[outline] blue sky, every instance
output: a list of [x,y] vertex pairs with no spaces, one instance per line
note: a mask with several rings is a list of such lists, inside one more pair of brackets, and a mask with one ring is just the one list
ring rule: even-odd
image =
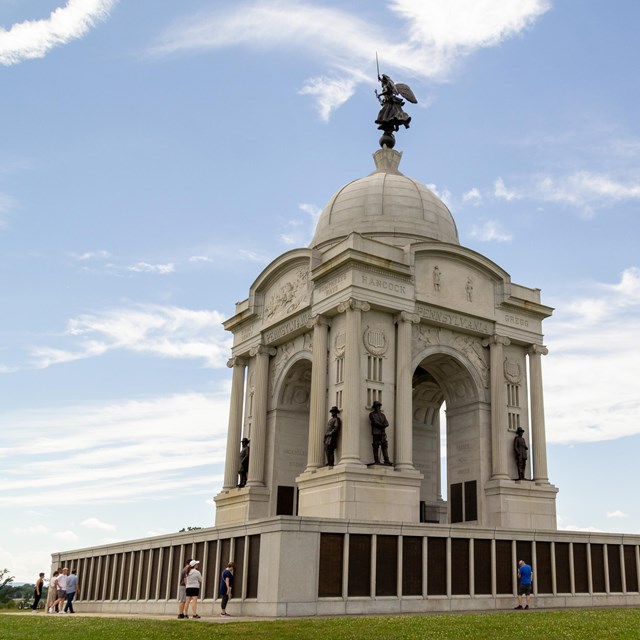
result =
[[550,480],[559,487],[558,512],[560,528],[640,533],[640,516],[633,474],[640,442],[640,258],[640,128],[638,76],[640,5],[632,0],[563,2],[550,0],[233,1],[226,0],[0,0],[0,76],[2,81],[0,167],[0,510],[0,565],[25,581],[48,569],[50,552],[214,524],[213,497],[221,487],[227,418],[230,340],[220,326],[263,268],[283,251],[309,244],[318,212],[340,186],[373,170],[371,155],[377,149],[375,52],[384,73],[411,86],[418,98],[410,130],[397,133],[403,173],[431,186],[452,208],[463,244],[487,256],[510,273],[515,283],[542,289],[542,302],[557,309],[544,327],[550,354],[543,360]]

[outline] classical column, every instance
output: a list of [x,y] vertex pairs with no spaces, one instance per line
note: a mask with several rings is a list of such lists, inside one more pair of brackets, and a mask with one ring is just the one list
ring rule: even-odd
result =
[[420,315],[403,311],[396,317],[397,329],[396,359],[395,446],[395,468],[401,470],[410,470],[414,468],[412,458],[412,385],[413,371],[411,366],[412,344],[412,325],[420,322]]
[[324,450],[323,446],[324,428],[328,418],[326,403],[327,383],[327,361],[329,320],[317,314],[306,325],[313,329],[312,375],[311,380],[310,411],[308,442],[308,457],[306,471],[311,471],[320,467],[324,466]]
[[232,377],[226,455],[223,489],[230,489],[237,486],[238,476],[240,442],[242,430],[243,406],[246,360],[234,356],[227,362],[227,366],[233,369]]
[[533,477],[536,484],[548,484],[545,423],[542,376],[541,355],[548,355],[548,348],[538,345],[532,345],[529,350],[529,367],[531,410],[531,429],[533,468]]
[[255,358],[255,389],[249,463],[247,486],[264,486],[264,473],[265,451],[267,409],[268,390],[269,358],[277,353],[275,349],[261,345],[251,350],[250,355]]
[[346,312],[345,367],[345,376],[343,400],[343,419],[342,454],[340,463],[350,463],[361,464],[359,445],[360,427],[362,420],[361,367],[362,311],[368,311],[370,307],[369,303],[351,299],[337,306],[339,313]]
[[506,337],[495,334],[483,341],[482,345],[490,348],[491,409],[492,460],[492,479],[508,479],[507,466],[507,445],[506,441],[507,423],[504,374],[504,346],[510,345],[510,340]]

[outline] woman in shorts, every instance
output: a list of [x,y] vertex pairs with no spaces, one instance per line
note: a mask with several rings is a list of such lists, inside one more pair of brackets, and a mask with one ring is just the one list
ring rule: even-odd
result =
[[190,569],[187,575],[185,584],[186,588],[186,596],[184,608],[184,617],[188,618],[189,605],[191,604],[192,612],[192,616],[195,620],[201,618],[197,613],[197,602],[202,581],[202,576],[199,570],[199,560],[193,560],[189,563]]

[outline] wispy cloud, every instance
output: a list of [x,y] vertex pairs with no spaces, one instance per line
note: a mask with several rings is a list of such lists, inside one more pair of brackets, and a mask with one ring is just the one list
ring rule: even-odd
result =
[[616,511],[607,512],[606,517],[609,518],[623,518],[627,517],[627,514],[619,510],[614,510]]
[[166,55],[190,51],[201,51],[234,46],[242,46],[257,50],[292,49],[326,65],[326,72],[306,81],[299,92],[314,96],[321,119],[327,120],[332,112],[353,94],[360,83],[369,82],[373,51],[379,51],[386,71],[421,80],[446,80],[461,59],[484,47],[494,46],[531,26],[550,6],[548,0],[523,0],[507,3],[496,0],[436,0],[426,3],[421,0],[393,0],[387,4],[387,15],[380,18],[379,22],[366,21],[345,10],[323,6],[316,2],[300,2],[289,0],[262,0],[257,2],[242,2],[229,9],[200,14],[170,27],[149,50],[150,55]]
[[[225,454],[226,420],[215,419],[228,413],[227,384],[216,394],[189,393],[151,399],[17,411],[0,414],[0,429],[4,435],[0,453],[3,471],[3,489],[0,506],[36,507],[69,504],[97,504],[131,502],[181,495],[186,489],[197,490],[214,488],[221,481],[212,472],[213,465],[222,463]],[[91,516],[80,524],[85,529],[113,530],[113,526]],[[60,474],[61,469],[74,469],[73,473]]]
[[175,266],[173,263],[157,264],[153,264],[145,262],[139,262],[127,267],[127,270],[134,272],[146,273],[169,274],[175,272]]
[[306,214],[303,218],[298,217],[287,220],[284,225],[286,230],[280,234],[280,239],[285,245],[292,246],[304,246],[308,245],[312,237],[322,210],[316,205],[305,203],[299,204],[299,210]]
[[106,259],[111,256],[110,252],[105,250],[98,250],[94,251],[88,251],[81,253],[70,253],[69,255],[76,260],[83,262],[96,259]]
[[47,19],[25,21],[14,25],[7,30],[0,27],[0,63],[6,66],[16,64],[25,60],[44,57],[51,49],[83,36],[100,21],[106,19],[110,10],[116,5],[116,0],[69,0],[65,6],[55,9]]
[[103,522],[97,518],[93,517],[92,518],[88,518],[79,523],[83,527],[91,529],[96,529],[108,531],[113,531],[117,528],[115,525]]
[[587,171],[580,171],[563,177],[557,177],[543,176],[537,182],[537,195],[541,200],[561,203],[579,208],[587,215],[591,216],[596,208],[630,200],[640,200],[640,181],[629,183],[624,183],[608,175],[595,173]]
[[478,188],[474,187],[467,192],[463,194],[462,201],[463,205],[466,204],[479,205],[482,201],[482,195]]
[[221,326],[224,316],[216,311],[200,311],[168,306],[150,305],[141,305],[136,307],[114,309],[98,314],[85,314],[70,320],[62,339],[66,344],[61,347],[37,347],[32,350],[34,366],[42,368],[66,362],[98,356],[114,350],[124,350],[170,358],[203,360],[207,367],[224,367],[230,348],[230,340]]
[[494,220],[489,220],[480,226],[474,225],[471,230],[469,235],[471,237],[484,242],[508,242],[512,240],[512,234],[505,230],[499,222]]
[[512,189],[507,189],[503,179],[500,177],[498,177],[495,182],[494,187],[494,197],[505,200],[510,201],[523,197],[519,193]]
[[548,438],[550,442],[565,443],[610,440],[640,433],[640,398],[638,394],[637,382],[640,377],[640,360],[637,347],[637,334],[640,323],[640,268],[630,267],[621,274],[619,282],[613,284],[599,283],[592,284],[589,291],[568,300],[564,296],[559,302],[555,318],[546,321],[547,343],[551,350],[544,363]]

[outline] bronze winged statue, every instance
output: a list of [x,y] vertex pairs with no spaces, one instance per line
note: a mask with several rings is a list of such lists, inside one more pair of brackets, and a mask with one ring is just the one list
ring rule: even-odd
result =
[[381,108],[375,121],[379,129],[384,132],[380,139],[380,147],[394,148],[395,142],[395,137],[393,133],[398,131],[401,125],[408,129],[412,118],[402,108],[405,104],[404,99],[416,105],[417,99],[409,86],[402,83],[395,83],[387,74],[377,75],[382,87],[381,92],[375,91],[376,96],[380,102]]

